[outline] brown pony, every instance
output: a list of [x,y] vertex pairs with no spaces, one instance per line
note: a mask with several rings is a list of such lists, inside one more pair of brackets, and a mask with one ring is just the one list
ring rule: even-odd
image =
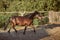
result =
[[9,28],[11,29],[8,30],[9,34],[12,27],[15,31],[16,33],[17,31],[15,28],[16,25],[25,26],[25,28],[23,34],[25,34],[25,32],[28,26],[30,26],[34,29],[34,33],[35,31],[36,33],[35,28],[33,25],[33,21],[34,17],[40,18],[41,17],[39,12],[35,11],[35,12],[27,14],[29,15],[21,16],[14,16],[9,18],[7,23],[4,28],[4,30],[6,30],[8,23],[9,25],[9,23],[13,26]]

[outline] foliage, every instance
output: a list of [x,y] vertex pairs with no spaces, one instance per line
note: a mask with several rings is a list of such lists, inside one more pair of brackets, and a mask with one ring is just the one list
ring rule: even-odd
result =
[[33,21],[33,25],[39,25],[39,21],[36,17]]
[[[41,11],[47,11],[51,10],[58,11],[60,10],[60,1],[58,0],[6,0],[8,5],[9,2],[9,5],[10,3],[9,8],[8,7],[6,11],[16,11],[18,9],[20,11],[32,11],[36,10]],[[0,11],[4,11],[3,5],[3,1],[2,3],[3,0],[1,0],[0,3]]]
[[[41,11],[50,11],[51,10],[56,11],[60,11],[60,0],[0,0],[0,12],[3,12],[8,11],[9,12],[18,10],[21,11],[36,11],[34,10]],[[16,15],[14,14],[8,14],[4,13],[0,15],[0,28],[4,23],[5,22],[6,22],[11,15]],[[40,21],[40,24],[43,24],[48,23],[49,19],[48,18],[44,18],[44,19],[41,20],[43,21],[36,19],[35,18],[33,24],[34,22],[37,26],[38,25]],[[5,10],[3,6],[3,1],[7,2],[7,4],[9,4],[7,9]],[[41,15],[46,16],[49,15],[47,14],[49,13],[45,13]]]
[[4,26],[4,24],[12,14],[2,13],[0,13],[0,27]]

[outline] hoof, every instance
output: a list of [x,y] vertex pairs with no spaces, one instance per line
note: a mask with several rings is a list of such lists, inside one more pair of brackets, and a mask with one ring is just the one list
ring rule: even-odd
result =
[[23,35],[25,35],[25,32],[23,32]]
[[36,31],[34,30],[35,35],[36,33]]
[[16,33],[18,32],[16,31],[15,31]]
[[10,31],[7,32],[10,34]]

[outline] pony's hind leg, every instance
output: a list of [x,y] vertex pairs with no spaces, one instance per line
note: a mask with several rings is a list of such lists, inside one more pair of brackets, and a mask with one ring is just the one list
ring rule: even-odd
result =
[[16,31],[15,27],[12,28],[15,30],[16,34],[17,33],[17,29]]
[[17,34],[17,30],[15,29],[16,23],[15,25],[13,22],[12,27],[15,31]]
[[9,34],[11,29],[13,25],[13,24],[10,22],[9,24],[11,25],[8,31]]

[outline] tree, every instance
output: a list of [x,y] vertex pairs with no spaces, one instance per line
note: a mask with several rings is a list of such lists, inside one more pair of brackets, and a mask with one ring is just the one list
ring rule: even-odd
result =
[[3,7],[5,10],[9,7],[10,3],[9,5],[8,1],[2,1]]

